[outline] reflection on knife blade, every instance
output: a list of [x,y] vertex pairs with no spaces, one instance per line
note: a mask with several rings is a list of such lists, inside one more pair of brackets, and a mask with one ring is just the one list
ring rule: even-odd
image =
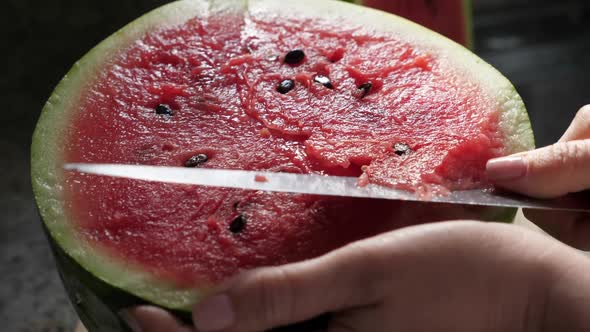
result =
[[[67,170],[89,174],[154,182],[232,188],[239,189],[332,196],[414,201],[426,200],[410,192],[373,185],[362,187],[357,186],[357,178],[303,174],[282,173],[217,169],[192,169],[177,167],[110,164],[88,164],[74,163],[63,166]],[[590,196],[588,192],[577,194],[572,194],[559,199],[549,200],[541,200],[508,193],[503,193],[493,190],[463,190],[452,192],[448,195],[431,197],[428,201],[440,203],[526,208],[549,210],[590,211]]]

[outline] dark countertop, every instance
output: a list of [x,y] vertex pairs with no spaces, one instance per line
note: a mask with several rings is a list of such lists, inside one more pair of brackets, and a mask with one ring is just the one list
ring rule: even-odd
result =
[[[151,0],[105,0],[101,1],[71,0],[37,1],[32,0],[6,0],[0,5],[7,19],[0,20],[0,31],[3,41],[1,90],[4,97],[3,119],[0,123],[0,152],[3,160],[0,181],[0,319],[2,331],[71,331],[75,317],[57,275],[47,242],[41,228],[30,189],[29,170],[29,149],[31,133],[42,106],[54,87],[71,65],[91,47],[133,18],[165,1]],[[562,1],[558,7],[551,5],[535,6],[535,11],[525,9],[533,1],[517,1],[524,10],[499,11],[491,9],[486,0],[476,16],[477,51],[514,81],[529,107],[539,145],[546,145],[557,139],[571,120],[576,110],[590,99],[589,85],[590,59],[587,55],[590,47],[590,29],[588,11],[580,7],[583,1]]]

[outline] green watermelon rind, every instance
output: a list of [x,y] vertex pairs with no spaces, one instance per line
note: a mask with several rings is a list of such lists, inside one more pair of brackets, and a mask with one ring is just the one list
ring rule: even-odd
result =
[[[62,139],[71,113],[79,100],[79,92],[90,83],[89,78],[99,75],[100,70],[108,61],[109,57],[151,29],[171,24],[179,24],[193,17],[206,15],[210,7],[205,0],[184,0],[169,4],[145,15],[114,34],[92,50],[78,62],[74,66],[57,87],[44,108],[33,137],[31,157],[31,172],[34,192],[40,213],[51,238],[64,253],[101,282],[155,304],[171,309],[188,310],[211,290],[208,286],[197,289],[179,289],[173,285],[162,281],[142,271],[140,267],[123,263],[96,248],[92,248],[79,238],[68,222],[62,200],[62,168],[60,156],[63,151]],[[507,142],[508,152],[520,152],[534,148],[533,136],[525,107],[511,83],[492,67],[461,46],[440,35],[408,21],[393,15],[347,3],[331,0],[301,0],[294,2],[267,0],[250,0],[249,5],[251,13],[276,9],[282,12],[325,18],[331,16],[353,21],[376,33],[394,34],[420,45],[461,69],[460,73],[470,76],[477,82],[482,82],[490,96],[496,96],[501,113],[501,127]]]
[[473,14],[473,4],[472,0],[463,0],[463,14],[465,21],[466,44],[465,46],[470,49],[474,49],[474,37]]

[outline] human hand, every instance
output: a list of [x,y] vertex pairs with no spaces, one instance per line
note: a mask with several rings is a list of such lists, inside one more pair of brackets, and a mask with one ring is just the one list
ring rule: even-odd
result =
[[[194,319],[200,332],[253,332],[302,321],[327,313],[334,313],[328,332],[431,331],[590,331],[590,319],[586,312],[590,297],[590,260],[576,251],[542,235],[516,226],[468,222],[450,222],[410,227],[352,244],[316,259],[284,266],[251,271],[230,282],[216,295],[200,303],[194,310]],[[190,331],[162,309],[141,309],[131,313],[143,332],[162,331]]]
[[[574,120],[558,143],[551,146],[532,151],[490,161],[487,165],[488,176],[498,186],[513,191],[535,197],[546,198],[558,197],[573,192],[577,192],[590,189],[590,105],[582,108],[577,114]],[[546,231],[560,240],[579,249],[590,250],[590,214],[583,213],[552,212],[529,210],[524,210],[525,216]]]

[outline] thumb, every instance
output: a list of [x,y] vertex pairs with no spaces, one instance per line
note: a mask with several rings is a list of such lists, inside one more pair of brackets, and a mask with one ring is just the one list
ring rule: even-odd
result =
[[385,272],[375,271],[386,264],[374,264],[379,255],[375,250],[359,245],[353,244],[316,259],[283,266],[261,269],[248,272],[230,283],[229,289],[222,293],[206,299],[197,305],[193,311],[193,320],[199,332],[251,332],[268,330],[272,328],[302,322],[324,314],[377,303],[379,299],[385,293],[386,281],[380,282],[376,276],[383,276]]
[[487,164],[487,174],[490,180],[499,187],[534,197],[543,198],[552,198],[564,195],[569,193],[582,191],[590,188],[590,139],[562,142],[540,149],[507,157],[490,160]]
[[571,124],[562,137],[559,141],[571,141],[585,139],[590,139],[590,105],[586,105],[579,110]]

